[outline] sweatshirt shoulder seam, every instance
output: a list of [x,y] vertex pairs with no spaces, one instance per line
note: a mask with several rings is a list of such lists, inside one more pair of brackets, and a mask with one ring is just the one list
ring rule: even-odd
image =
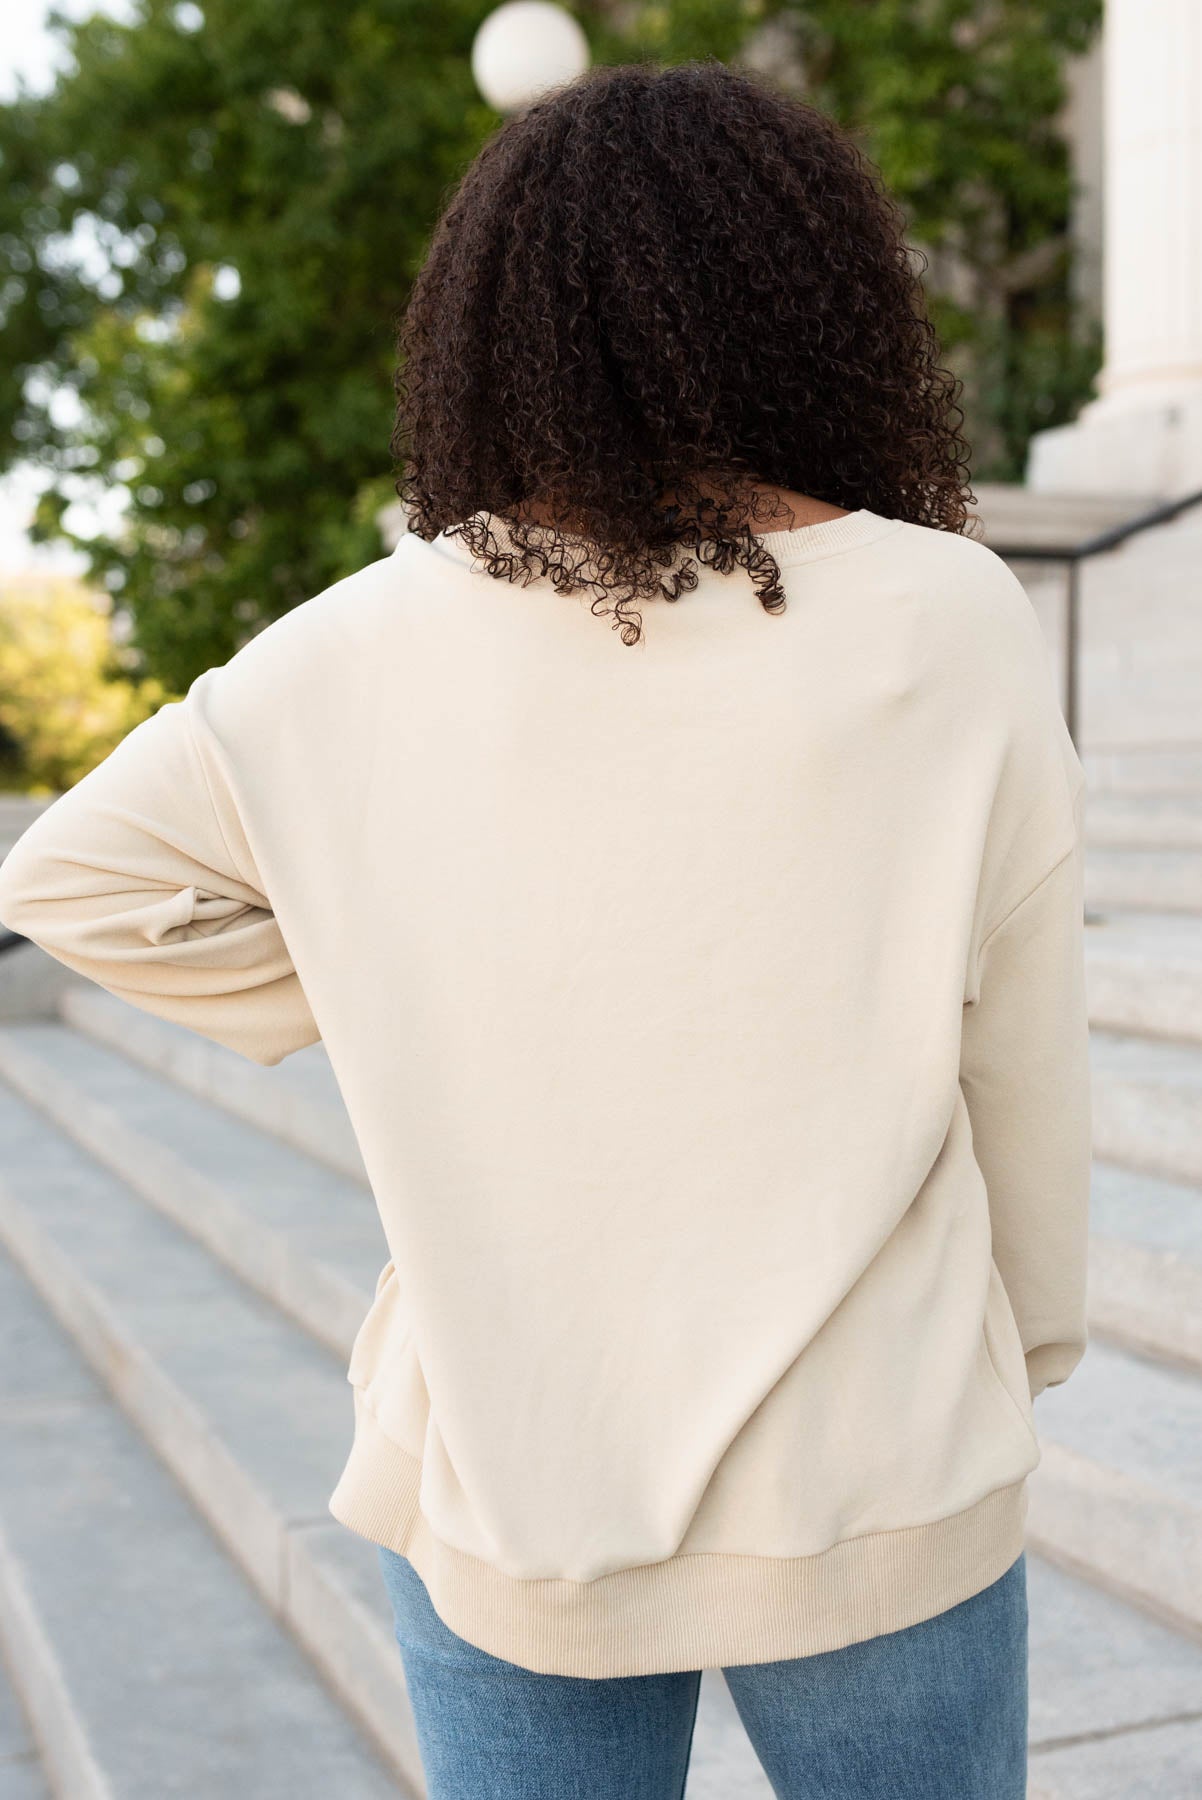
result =
[[1073,839],[1041,876],[985,933],[979,944],[977,956],[978,962],[992,939],[1029,901],[1036,897],[1039,893],[1076,851],[1077,840],[1075,835]]

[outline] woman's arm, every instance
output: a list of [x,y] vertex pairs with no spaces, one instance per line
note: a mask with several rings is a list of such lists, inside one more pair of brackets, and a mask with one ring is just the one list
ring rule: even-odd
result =
[[1031,1396],[1066,1380],[1087,1348],[1086,1289],[1091,1152],[1089,1036],[1084,967],[1083,834],[1084,786],[1078,783],[1074,800],[1075,841],[1025,897],[988,931],[977,956],[975,992],[963,1010],[961,1081],[972,1124],[974,1150],[986,1181],[993,1232],[993,1254],[1017,1320],[1026,1357]]
[[184,700],[167,704],[132,730],[107,758],[37,816],[0,864],[0,922],[36,943],[64,964],[147,1012],[179,1023],[259,1063],[271,1065],[321,1037],[221,777],[221,754],[205,717],[203,701],[220,668],[197,677]]

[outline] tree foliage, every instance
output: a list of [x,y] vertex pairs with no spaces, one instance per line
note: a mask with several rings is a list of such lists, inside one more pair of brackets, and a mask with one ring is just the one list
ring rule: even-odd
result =
[[136,679],[125,669],[123,648],[112,639],[109,601],[69,576],[9,578],[0,586],[0,789],[53,794],[71,785],[99,763],[134,726],[171,696],[155,678]]
[[99,15],[64,31],[75,65],[47,97],[24,96],[0,111],[0,306],[6,374],[0,398],[0,456],[36,458],[57,477],[40,508],[40,533],[72,536],[67,501],[85,479],[129,491],[123,526],[90,546],[95,573],[128,607],[147,666],[178,688],[264,623],[382,550],[374,513],[392,492],[389,462],[393,318],[419,261],[443,191],[497,119],[474,92],[467,56],[485,6],[454,0],[381,0],[335,8],[319,0],[209,0],[205,8],[143,0],[128,26]]
[[[285,8],[269,0],[138,0],[130,23],[56,21],[73,61],[48,95],[22,94],[0,109],[0,466],[31,457],[53,477],[38,510],[37,534],[81,543],[72,501],[95,489],[129,498],[119,523],[87,541],[93,577],[117,598],[143,666],[176,691],[271,619],[382,551],[376,514],[393,493],[388,454],[394,325],[446,192],[498,119],[473,87],[469,49],[491,0],[294,0]],[[981,475],[1015,475],[1031,428],[1069,416],[1089,388],[1097,347],[1070,330],[1065,226],[1071,186],[1057,126],[1065,54],[1086,47],[1101,0],[671,0],[657,5],[591,0],[577,8],[598,61],[733,57],[775,44],[783,75],[798,58],[807,96],[856,129],[911,215],[914,239],[933,254],[928,290],[947,345],[965,363]],[[962,291],[938,289],[945,254]]]

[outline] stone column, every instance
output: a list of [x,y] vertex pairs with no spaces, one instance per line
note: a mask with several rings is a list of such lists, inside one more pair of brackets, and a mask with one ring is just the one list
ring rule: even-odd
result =
[[1026,483],[1035,490],[1172,498],[1202,486],[1202,0],[1107,0],[1103,42],[1105,142],[1103,276],[1105,362],[1097,383],[1098,398],[1088,403],[1073,424],[1039,432],[1032,443]]

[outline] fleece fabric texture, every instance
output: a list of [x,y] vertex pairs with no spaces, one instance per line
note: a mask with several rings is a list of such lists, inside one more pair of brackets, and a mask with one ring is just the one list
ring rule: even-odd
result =
[[816,1653],[917,1622],[985,1588],[1023,1549],[1035,1395],[1069,1376],[1084,1352],[1090,1111],[1083,945],[1083,783],[1032,604],[1006,563],[977,540],[862,510],[762,538],[780,564],[787,608],[766,613],[746,572],[702,566],[694,591],[643,606],[644,642],[628,647],[582,593],[490,577],[459,536],[416,538],[296,607],[140,725],[30,825],[0,868],[0,920],[111,993],[268,1066],[322,1039],[359,1141],[390,1252],[349,1361],[348,1455],[329,1502],[335,1519],[412,1559],[445,1623],[475,1645],[533,1670],[591,1678],[720,1666]]

